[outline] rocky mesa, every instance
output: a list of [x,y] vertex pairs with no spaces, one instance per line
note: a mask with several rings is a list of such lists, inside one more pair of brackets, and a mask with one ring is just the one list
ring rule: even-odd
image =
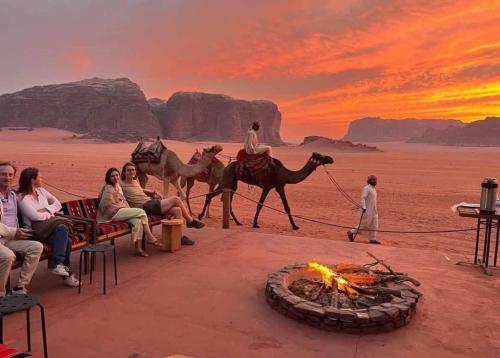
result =
[[349,141],[337,140],[321,136],[306,136],[300,146],[319,150],[333,150],[343,152],[383,152],[375,146],[370,146],[363,144],[355,144]]
[[110,79],[91,78],[76,82],[43,86],[37,86],[13,93],[0,95],[0,127],[11,126],[50,127],[68,130],[79,133],[95,132],[118,133],[132,132],[144,136],[155,136],[160,134],[160,127],[158,121],[151,111],[147,101],[139,86],[126,78]]
[[399,120],[393,119],[385,119],[378,117],[370,117],[352,121],[349,126],[347,133],[342,140],[357,142],[379,142],[406,141],[411,138],[421,136],[429,129],[441,130],[451,126],[461,127],[464,125],[461,121],[455,120],[423,119],[403,119]]
[[500,146],[500,117],[487,117],[483,120],[479,120],[462,126],[450,126],[444,129],[428,129],[420,136],[415,137],[408,140],[409,143],[421,143],[452,146]]
[[242,141],[252,122],[257,120],[261,122],[261,129],[259,133],[259,140],[264,143],[277,144],[283,144],[280,134],[281,115],[276,104],[272,102],[263,100],[248,101],[234,98],[224,95],[193,92],[177,92],[166,101],[158,99],[150,99],[149,103],[153,112],[158,118],[164,137],[185,140],[209,140]]

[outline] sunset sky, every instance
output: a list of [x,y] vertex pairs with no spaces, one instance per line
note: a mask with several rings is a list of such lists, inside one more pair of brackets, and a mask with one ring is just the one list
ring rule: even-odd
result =
[[343,135],[350,120],[367,116],[379,116],[389,118],[453,118],[469,121],[500,114],[500,1],[467,0],[439,1],[314,0],[302,1],[206,0],[122,1],[52,0],[12,1],[0,0],[0,93],[12,92],[35,85],[68,82],[96,76],[106,78],[127,77],[140,85],[147,97],[167,98],[176,91],[200,91],[225,94],[244,99],[268,99],[277,103],[283,115],[282,137],[294,140],[310,133],[338,137]]

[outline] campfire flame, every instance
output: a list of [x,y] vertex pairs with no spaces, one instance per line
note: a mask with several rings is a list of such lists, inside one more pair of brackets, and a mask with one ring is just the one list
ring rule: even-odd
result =
[[347,287],[351,284],[339,274],[334,271],[327,266],[314,261],[308,262],[308,270],[312,272],[318,272],[321,276],[324,283],[326,287],[332,287],[334,280],[339,290],[347,291]]
[[[315,261],[308,262],[308,270],[311,272],[316,272],[320,274],[325,287],[337,289],[348,294],[349,297],[355,299],[358,295],[356,288],[359,288],[359,285],[370,285],[376,283],[377,277],[374,275],[364,272],[348,272],[360,267],[355,265],[342,263],[336,266],[336,271],[325,265],[323,265]],[[344,273],[337,271],[349,271]]]

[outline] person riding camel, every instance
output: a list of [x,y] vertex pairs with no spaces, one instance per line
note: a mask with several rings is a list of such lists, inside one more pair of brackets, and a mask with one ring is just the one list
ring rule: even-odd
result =
[[258,142],[257,133],[261,126],[259,121],[254,121],[251,128],[248,131],[245,140],[244,147],[247,154],[262,154],[267,153],[272,158],[272,149],[270,146],[261,144]]

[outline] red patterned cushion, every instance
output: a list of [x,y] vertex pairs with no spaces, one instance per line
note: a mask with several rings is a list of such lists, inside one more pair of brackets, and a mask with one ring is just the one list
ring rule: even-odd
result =
[[97,234],[98,236],[107,235],[116,231],[125,230],[129,229],[130,227],[128,223],[127,222],[119,221],[112,221],[114,222],[105,223],[101,223],[97,224]]
[[74,216],[80,217],[84,217],[84,215],[82,209],[80,205],[80,200],[72,200],[74,201],[69,201],[62,204],[62,207],[64,214]]
[[81,202],[85,215],[86,218],[94,219],[95,220],[96,219],[96,215],[98,204],[98,199],[96,198],[93,198],[89,199],[83,199],[79,201]]
[[0,344],[0,358],[26,358],[31,357],[35,358],[36,357],[28,353],[23,353],[19,352],[12,348],[10,348],[3,344]]

